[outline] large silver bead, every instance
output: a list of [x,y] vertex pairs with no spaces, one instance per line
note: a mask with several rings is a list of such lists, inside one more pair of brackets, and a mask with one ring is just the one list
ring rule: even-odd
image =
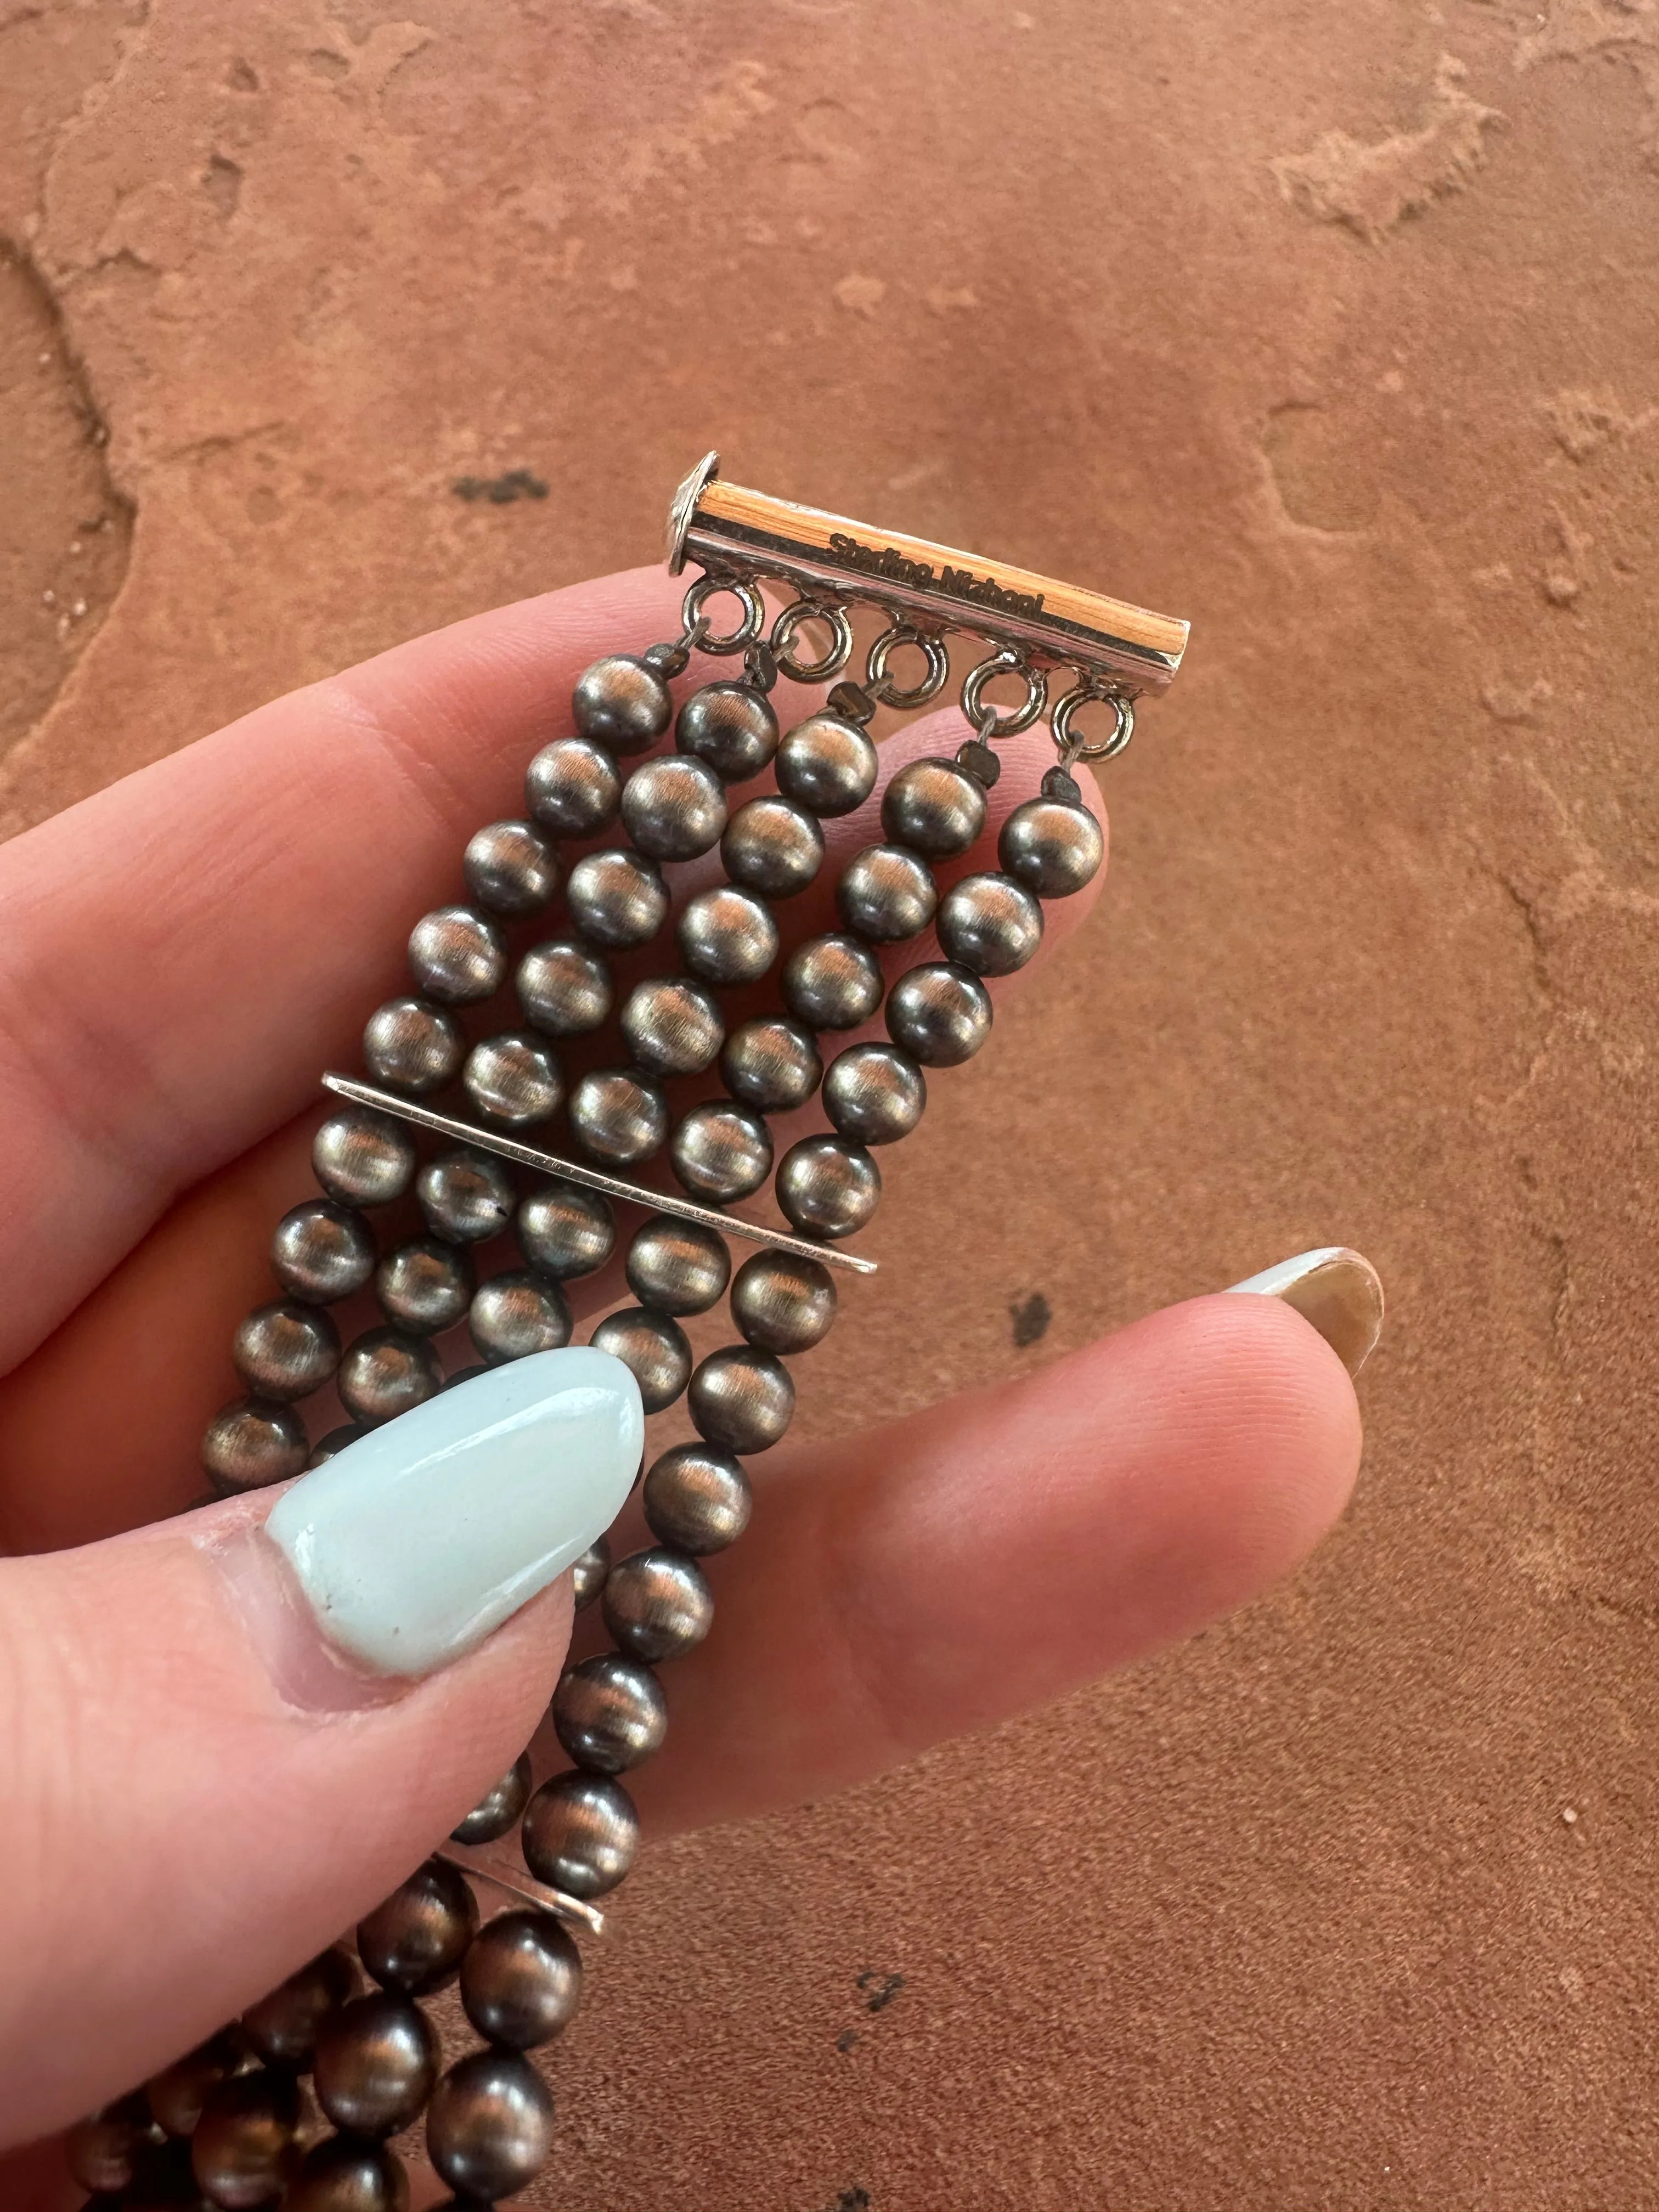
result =
[[720,780],[708,765],[682,755],[669,755],[642,763],[628,780],[622,796],[622,817],[635,848],[659,861],[685,861],[710,851],[719,841],[726,821],[726,805]]
[[784,1156],[775,1182],[780,1206],[791,1224],[804,1235],[835,1240],[853,1233],[869,1221],[879,1200],[882,1176],[872,1156],[862,1146],[841,1137],[817,1136],[801,1140]]
[[437,1006],[420,998],[404,997],[387,1001],[372,1015],[365,1029],[362,1047],[365,1066],[375,1080],[390,1087],[419,1094],[441,1088],[458,1071],[463,1054],[462,1035],[453,1016]]
[[407,1125],[383,1113],[362,1106],[349,1106],[332,1115],[319,1127],[313,1144],[313,1168],[320,1186],[329,1196],[342,1203],[372,1206],[389,1203],[405,1193],[414,1175],[417,1156],[416,1144]]
[[832,1325],[837,1309],[837,1294],[829,1269],[817,1261],[786,1253],[761,1251],[744,1261],[732,1284],[731,1303],[732,1316],[745,1340],[763,1351],[785,1355],[804,1352],[820,1341]]
[[439,2049],[436,2037],[420,2007],[407,1996],[377,1991],[353,2001],[326,2020],[319,2034],[313,2069],[313,2087],[323,2112],[339,2129],[368,2138],[380,2138],[401,2130],[417,2117],[430,2094],[437,2072]]
[[382,1259],[375,1273],[375,1292],[390,1323],[416,1336],[431,1336],[447,1331],[466,1316],[475,1288],[474,1266],[465,1249],[436,1238],[412,1240],[393,1249]]
[[676,726],[676,743],[679,751],[704,762],[726,784],[752,779],[772,760],[779,744],[778,718],[764,694],[741,681],[715,681],[690,694],[680,709]]
[[477,832],[465,848],[462,866],[468,890],[478,904],[493,913],[516,918],[537,912],[550,902],[559,885],[558,860],[551,845],[529,823],[508,820],[491,823]]
[[234,2035],[223,2029],[186,2052],[151,2078],[145,2087],[148,2101],[155,2122],[170,2136],[182,2139],[194,2133],[209,2095],[239,2070],[241,2057]]
[[246,1397],[222,1408],[208,1426],[201,1449],[201,1462],[215,1489],[222,1495],[240,1493],[290,1479],[306,1468],[308,1448],[305,1424],[289,1405]]
[[659,1747],[667,1730],[667,1703],[660,1685],[648,1666],[617,1653],[603,1653],[568,1668],[560,1679],[552,1700],[551,1713],[557,1738],[575,1763],[591,1771],[615,1775],[641,1763]]
[[387,2144],[366,2142],[344,2135],[334,2135],[317,2142],[300,2162],[281,2199],[282,2212],[408,2212],[410,2192],[407,2173],[397,2154]]
[[390,1328],[365,1332],[344,1351],[335,1382],[342,1403],[356,1421],[365,1425],[379,1425],[435,1395],[442,1387],[442,1372],[437,1356],[425,1340]]
[[731,1274],[730,1256],[723,1237],[710,1228],[665,1215],[649,1219],[633,1237],[626,1259],[626,1276],[629,1286],[641,1304],[671,1315],[696,1314],[709,1309],[724,1292]]
[[750,1455],[769,1449],[785,1434],[795,1406],[795,1388],[788,1371],[775,1356],[744,1345],[724,1348],[705,1358],[694,1372],[689,1392],[689,1408],[695,1427],[708,1443],[731,1453]]
[[623,757],[646,751],[667,729],[673,708],[667,684],[657,670],[640,658],[611,654],[595,661],[579,677],[573,696],[573,711],[578,732]]
[[527,951],[519,965],[514,982],[520,1003],[527,1020],[538,1029],[560,1037],[586,1034],[603,1024],[614,1000],[610,969],[602,957],[571,940],[552,940]]
[[637,1307],[622,1309],[600,1322],[592,1333],[591,1346],[621,1360],[632,1371],[639,1386],[644,1410],[649,1415],[666,1409],[684,1391],[691,1371],[692,1356],[689,1341],[676,1322],[667,1314]]
[[1087,807],[1044,796],[1028,800],[1012,813],[1003,825],[997,851],[1003,870],[1030,891],[1045,899],[1074,895],[1095,878],[1104,859],[1105,841],[1099,820]]
[[532,1794],[520,1836],[527,1867],[536,1878],[566,1894],[586,1899],[605,1894],[617,1885],[629,1871],[638,1848],[639,1823],[631,1798],[619,1782],[580,1771],[558,1774]]
[[714,1599],[707,1582],[693,1559],[672,1548],[653,1547],[621,1560],[612,1568],[601,1601],[605,1623],[617,1647],[648,1662],[657,1662],[690,1650],[703,1640],[713,1623]]
[[597,835],[616,816],[623,783],[610,749],[592,740],[580,738],[556,741],[543,748],[532,759],[526,777],[526,808],[536,824],[554,838],[586,839]]
[[471,1104],[482,1115],[508,1127],[527,1127],[550,1118],[563,1099],[563,1079],[557,1056],[548,1042],[521,1031],[497,1036],[476,1042],[467,1057],[462,1078]]
[[482,1285],[471,1300],[468,1327],[476,1347],[488,1364],[495,1365],[568,1344],[572,1325],[568,1305],[557,1282],[527,1270],[500,1273]]
[[864,803],[875,787],[879,765],[875,744],[860,726],[832,710],[824,709],[807,718],[785,735],[777,750],[775,770],[780,792],[817,817],[835,817],[850,812]]
[[836,887],[837,905],[844,925],[856,935],[873,943],[894,943],[918,934],[932,919],[939,903],[938,890],[927,863],[902,847],[891,844],[871,845],[854,855],[843,870]]
[[499,987],[506,974],[506,944],[499,927],[486,915],[464,906],[453,905],[434,909],[416,924],[408,942],[410,968],[420,990],[443,1005],[459,1005],[489,999]]
[[191,2138],[191,2168],[198,2186],[223,2212],[253,2212],[273,2203],[298,2159],[294,2144],[301,2116],[298,2085],[292,2075],[262,2068],[222,2082],[209,2094]]
[[668,1133],[668,1109],[663,1093],[656,1085],[630,1070],[592,1070],[578,1079],[570,1097],[569,1127],[586,1153],[607,1164],[630,1164],[645,1159],[659,1149]]
[[483,1243],[504,1231],[513,1218],[515,1197],[512,1179],[503,1161],[477,1148],[461,1146],[442,1152],[422,1168],[416,1179],[416,1194],[422,1214],[433,1234],[454,1243]]
[[822,1075],[822,1061],[811,1032],[799,1023],[781,1016],[754,1018],[730,1033],[720,1056],[720,1075],[733,1097],[766,1114],[796,1109],[813,1095]]
[[562,1179],[548,1183],[520,1203],[516,1224],[519,1239],[526,1258],[540,1271],[557,1279],[568,1279],[595,1272],[610,1257],[617,1238],[615,1217],[609,1200],[601,1194]]
[[571,921],[586,940],[606,949],[625,949],[645,945],[659,933],[669,911],[669,893],[657,865],[646,856],[613,847],[586,854],[573,866],[567,885],[567,901]]
[[751,1488],[741,1464],[733,1455],[702,1445],[685,1443],[671,1449],[655,1461],[644,1479],[641,1498],[647,1524],[659,1540],[688,1553],[704,1555],[721,1550],[739,1538],[749,1522],[752,1501]]
[[838,1133],[867,1146],[891,1143],[908,1134],[918,1123],[927,1103],[926,1080],[914,1057],[890,1044],[869,1043],[850,1047],[831,1063],[823,1082],[824,1109]]
[[64,2146],[70,2176],[81,2187],[98,2194],[119,2192],[132,2182],[138,2154],[153,2134],[153,2119],[143,2096],[136,2093],[102,2107],[75,2124],[68,2131]]
[[728,1101],[714,1101],[689,1109],[674,1131],[670,1154],[675,1174],[690,1194],[709,1202],[724,1203],[745,1196],[759,1188],[771,1170],[773,1144],[764,1119],[750,1109]]
[[460,1976],[460,2001],[472,2026],[490,2042],[521,2049],[542,2044],[560,2033],[575,2014],[580,1997],[582,1967],[577,1945],[551,1912],[519,1909],[501,1914],[486,1923],[468,1952]]
[[273,1236],[270,1257],[274,1274],[290,1296],[307,1303],[331,1304],[349,1297],[366,1285],[374,1267],[375,1244],[368,1224],[356,1210],[325,1199],[298,1205],[282,1218]]
[[495,1840],[509,1832],[520,1817],[530,1795],[533,1778],[530,1756],[526,1751],[489,1790],[451,1833],[451,1841],[472,1845]]
[[322,1387],[334,1373],[340,1359],[340,1337],[331,1315],[317,1307],[283,1300],[258,1308],[241,1322],[233,1340],[232,1356],[238,1372],[252,1395],[277,1401],[295,1401]]
[[607,1538],[601,1534],[572,1564],[571,1570],[574,1612],[580,1613],[599,1599],[611,1565],[611,1552]]
[[850,1029],[867,1021],[882,1002],[884,979],[879,960],[869,947],[848,934],[828,933],[808,939],[792,952],[782,970],[781,987],[787,1006],[801,1021],[815,1030]]
[[910,969],[895,982],[888,996],[885,1016],[887,1028],[895,1042],[926,1067],[960,1065],[977,1053],[990,1033],[993,1014],[991,999],[978,978],[963,967],[944,963],[928,963]]
[[1042,908],[1030,892],[1007,875],[987,872],[966,877],[951,887],[940,902],[938,916],[938,939],[947,958],[980,975],[998,976],[1016,971],[1032,957],[1041,944],[1043,928]]
[[459,2196],[490,2204],[523,2191],[546,2162],[552,2150],[554,2117],[553,2094],[529,2060],[516,2051],[489,2047],[460,2060],[442,2076],[432,2095],[426,2122],[427,2154],[440,2176]]
[[477,1905],[465,1876],[444,1859],[431,1857],[356,1926],[356,1949],[363,1967],[384,1989],[412,1996],[432,1992],[453,1980],[478,1923]]
[[932,859],[951,859],[969,851],[984,828],[987,809],[985,788],[979,780],[953,762],[940,758],[924,758],[906,763],[892,778],[883,794],[881,817],[884,833],[892,842]]
[[702,892],[688,902],[678,921],[676,937],[682,957],[690,971],[708,982],[730,986],[755,981],[765,974],[776,957],[779,945],[778,927],[769,908],[753,893],[723,884]]
[[683,977],[646,981],[634,987],[619,1018],[622,1033],[635,1063],[654,1074],[666,1077],[702,1073],[718,1055],[726,1030],[718,1004],[706,988]]
[[816,877],[824,858],[824,841],[815,818],[804,809],[781,798],[769,796],[751,799],[732,814],[720,842],[721,856],[729,879],[742,887],[773,898],[788,897],[806,888]]
[[242,2014],[240,2032],[257,2057],[267,2063],[300,2071],[310,2066],[319,2033],[327,2018],[351,1998],[357,1983],[349,1955],[336,1946],[313,1959]]

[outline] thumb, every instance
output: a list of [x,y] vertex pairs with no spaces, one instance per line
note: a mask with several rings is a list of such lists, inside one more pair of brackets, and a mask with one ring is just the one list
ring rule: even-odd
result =
[[8,1814],[0,1831],[0,2142],[29,2138],[125,2091],[253,2002],[394,1888],[516,1759],[545,1707],[569,1633],[569,1583],[556,1579],[616,1516],[640,1466],[644,1421],[634,1376],[605,1352],[572,1348],[534,1355],[463,1383],[356,1442],[279,1494],[267,1491],[76,1551],[0,1563],[0,1726],[7,1748]]

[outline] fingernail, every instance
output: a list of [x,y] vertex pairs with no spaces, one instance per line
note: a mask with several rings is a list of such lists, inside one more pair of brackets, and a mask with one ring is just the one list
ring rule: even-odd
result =
[[1337,1352],[1352,1376],[1358,1374],[1378,1340],[1383,1319],[1384,1300],[1381,1279],[1369,1261],[1351,1248],[1329,1247],[1304,1252],[1229,1287],[1231,1291],[1277,1297],[1299,1312]]
[[549,1584],[609,1527],[628,1497],[643,1451],[643,1408],[633,1373],[614,1356],[587,1347],[567,1347],[514,1360],[450,1389],[350,1444],[284,1492],[264,1522],[264,1535],[283,1555],[300,1592],[329,1643],[374,1673],[407,1677],[431,1674],[471,1649]]

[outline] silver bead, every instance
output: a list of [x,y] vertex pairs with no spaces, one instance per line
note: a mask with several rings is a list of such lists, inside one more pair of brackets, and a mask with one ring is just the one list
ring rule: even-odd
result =
[[926,1079],[910,1054],[890,1044],[869,1043],[851,1047],[832,1062],[824,1077],[823,1092],[825,1111],[838,1133],[867,1146],[891,1143],[908,1134],[917,1125],[927,1103]]
[[854,937],[830,933],[807,940],[792,952],[782,970],[781,988],[789,1010],[814,1030],[851,1029],[868,1020],[880,1005],[884,984],[878,957]]
[[334,2135],[315,2143],[300,2162],[281,2199],[282,2212],[408,2212],[410,2193],[407,2174],[397,2154],[386,2144],[365,2142],[346,2135]]
[[409,941],[409,962],[419,989],[443,1005],[459,1005],[489,999],[499,987],[506,973],[506,945],[499,927],[487,916],[465,906],[453,905],[434,910],[416,925]]
[[472,1298],[468,1325],[475,1346],[486,1362],[495,1365],[568,1344],[571,1332],[570,1309],[557,1282],[527,1270],[501,1273],[483,1284]]
[[422,1238],[398,1246],[382,1258],[375,1273],[375,1292],[390,1324],[415,1336],[431,1336],[447,1331],[466,1316],[475,1288],[474,1268],[466,1250],[436,1238]]
[[517,918],[537,912],[549,902],[559,886],[557,858],[552,846],[527,822],[508,820],[489,824],[476,833],[465,848],[462,867],[469,891],[480,906],[499,915]]
[[1003,869],[1028,890],[1045,899],[1068,896],[1083,889],[1097,875],[1104,858],[1105,841],[1099,820],[1087,807],[1041,796],[1025,802],[1008,817],[999,836],[998,856]]
[[447,1861],[431,1857],[356,1926],[356,1954],[367,1972],[385,1989],[410,1997],[431,1993],[453,1981],[478,1923],[477,1905],[467,1878]]
[[258,2057],[267,2063],[300,2070],[309,2067],[323,2022],[352,1997],[357,1982],[351,1960],[343,1950],[335,1946],[315,1957],[242,2014],[240,2032]]
[[507,1033],[480,1041],[472,1047],[463,1070],[463,1084],[474,1107],[482,1115],[510,1127],[526,1127],[550,1119],[563,1100],[563,1082],[558,1058],[550,1045],[527,1033]]
[[422,1214],[433,1234],[453,1243],[483,1243],[504,1231],[513,1218],[515,1200],[514,1183],[504,1163],[492,1155],[473,1147],[458,1147],[440,1154],[421,1169],[416,1182],[416,1194]]
[[780,742],[776,714],[763,693],[741,681],[715,681],[690,694],[680,709],[676,726],[676,743],[679,751],[704,762],[726,783],[746,781],[757,775],[772,760]]
[[201,1447],[201,1462],[216,1492],[222,1495],[243,1492],[289,1479],[304,1470],[308,1455],[305,1424],[289,1406],[246,1397],[223,1407],[209,1425]]
[[215,2089],[238,2072],[242,2056],[234,2035],[223,2029],[185,2053],[150,2079],[145,2088],[154,2120],[170,2136],[179,2139],[191,2136],[198,2124],[206,2100]]
[[848,862],[836,885],[837,906],[845,926],[860,938],[874,943],[894,943],[918,934],[932,919],[939,903],[938,890],[927,863],[903,848],[890,843],[867,846]]
[[775,770],[780,792],[817,817],[835,817],[850,812],[864,803],[874,788],[879,765],[875,744],[860,726],[832,710],[824,709],[809,717],[785,735],[777,750]]
[[726,1029],[717,1002],[706,988],[683,977],[645,981],[634,987],[619,1018],[622,1033],[635,1063],[656,1075],[671,1076],[700,1073],[710,1066],[720,1051]]
[[824,856],[824,840],[815,819],[805,810],[785,799],[769,796],[750,800],[732,815],[720,842],[721,856],[728,878],[742,887],[777,899],[790,896],[806,888],[816,878]]
[[374,1271],[375,1251],[374,1237],[362,1214],[352,1208],[323,1199],[298,1205],[283,1216],[272,1237],[271,1266],[277,1280],[290,1296],[307,1303],[329,1304],[345,1298],[362,1287]]
[[463,1384],[477,1379],[490,1371],[488,1362],[476,1362],[453,1371],[446,1377],[445,1390],[453,1389]]
[[592,1071],[580,1079],[570,1095],[569,1116],[570,1128],[586,1153],[608,1164],[631,1164],[647,1158],[660,1147],[668,1132],[668,1109],[661,1091],[643,1077],[628,1070]]
[[654,861],[641,854],[612,847],[586,854],[572,869],[567,886],[567,901],[572,923],[590,943],[609,949],[625,949],[645,945],[659,933],[667,915],[670,902],[666,885]]
[[951,760],[925,757],[908,763],[896,773],[883,794],[881,817],[884,833],[891,842],[932,859],[951,859],[969,851],[984,828],[987,809],[985,788],[978,779]]
[[837,1295],[830,1272],[817,1261],[784,1253],[761,1251],[741,1266],[732,1285],[731,1306],[733,1317],[745,1340],[758,1348],[776,1354],[795,1354],[816,1346],[829,1331],[837,1311]]
[[572,1759],[588,1771],[611,1775],[634,1767],[659,1747],[667,1729],[667,1705],[662,1688],[648,1666],[616,1653],[603,1653],[566,1668],[556,1686],[550,1708],[556,1733]]
[[602,1534],[571,1565],[574,1609],[578,1614],[599,1599],[611,1565],[611,1552],[607,1538]]
[[626,655],[610,655],[595,661],[580,676],[573,695],[573,710],[578,732],[625,757],[646,751],[667,730],[673,707],[666,683],[658,672],[643,659]]
[[491,2204],[525,2189],[551,2155],[555,2105],[551,2093],[530,2061],[516,2051],[489,2047],[460,2060],[442,2076],[432,2095],[426,2122],[426,2152],[440,2177],[459,2196]]
[[640,1824],[631,1799],[621,1784],[586,1771],[568,1771],[552,1778],[533,1794],[525,1816],[520,1839],[527,1867],[536,1878],[566,1894],[586,1899],[605,1894],[617,1885],[629,1871],[637,1850]]
[[745,1345],[725,1348],[707,1357],[696,1370],[690,1387],[689,1408],[695,1426],[706,1442],[723,1450],[748,1455],[770,1448],[785,1434],[794,1408],[796,1390],[787,1370],[777,1358]]
[[656,1662],[690,1650],[703,1640],[713,1623],[714,1599],[707,1581],[692,1559],[671,1548],[655,1547],[641,1551],[615,1565],[608,1579],[601,1602],[605,1623],[617,1647],[645,1661]]
[[992,1002],[981,982],[965,968],[945,963],[929,963],[913,967],[896,981],[888,996],[885,1019],[891,1038],[922,1066],[937,1067],[959,1065],[977,1054],[989,1035],[993,1016]]
[[541,1272],[559,1279],[568,1279],[595,1272],[609,1258],[616,1243],[616,1221],[610,1202],[601,1194],[562,1179],[549,1182],[520,1204],[516,1224],[519,1240],[526,1258]]
[[1007,875],[987,872],[966,877],[953,885],[940,902],[938,916],[938,939],[947,958],[980,975],[1002,975],[1017,970],[1032,957],[1041,943],[1043,928],[1042,908],[1031,894]]
[[405,997],[386,1002],[371,1017],[363,1034],[363,1057],[369,1073],[376,1080],[390,1087],[420,1093],[438,1090],[453,1078],[460,1065],[463,1051],[462,1036],[452,1015],[422,999]]
[[548,1911],[518,1910],[500,1914],[484,1925],[469,1951],[460,1977],[461,2003],[474,2027],[490,2042],[521,2049],[539,2045],[561,2032],[575,2014],[580,2000],[583,1968],[576,1944],[555,1916]]
[[755,981],[765,974],[778,954],[778,927],[769,908],[753,893],[724,884],[700,893],[686,904],[677,926],[677,942],[687,969],[707,981],[730,986]]
[[753,1498],[747,1477],[736,1457],[701,1444],[684,1444],[670,1449],[655,1461],[645,1477],[641,1497],[646,1522],[659,1540],[690,1554],[704,1555],[723,1549],[740,1537],[749,1522]]
[[691,1370],[692,1358],[690,1344],[677,1323],[666,1314],[636,1307],[622,1309],[599,1322],[589,1340],[593,1348],[610,1353],[629,1367],[639,1385],[645,1412],[649,1414],[665,1410],[684,1391]]
[[318,1130],[312,1149],[313,1168],[320,1186],[329,1196],[343,1203],[372,1206],[388,1203],[404,1194],[415,1173],[417,1150],[408,1127],[391,1115],[364,1107],[353,1105],[331,1115]]
[[622,817],[636,850],[659,861],[685,861],[710,851],[719,841],[726,820],[726,808],[721,781],[706,763],[679,755],[670,755],[642,763],[628,780],[622,795]]
[[609,969],[603,958],[571,940],[553,940],[529,950],[520,963],[515,979],[517,995],[526,1018],[533,1026],[557,1037],[586,1034],[603,1024],[612,1006],[613,991]]
[[82,2187],[97,2194],[118,2192],[131,2184],[140,2149],[151,2140],[155,2125],[144,2097],[136,2093],[101,2108],[75,2124],[68,2131],[64,2147],[70,2177]]
[[751,1018],[729,1035],[720,1056],[720,1074],[729,1091],[744,1103],[768,1114],[787,1111],[805,1103],[816,1090],[822,1074],[822,1061],[811,1031],[787,1018],[775,1016]]
[[392,1419],[435,1395],[442,1387],[442,1372],[436,1355],[424,1340],[390,1328],[368,1331],[345,1350],[337,1375],[337,1389],[343,1404],[361,1425],[374,1425]]
[[191,2170],[198,2185],[214,2203],[229,2212],[250,2212],[269,2205],[279,2194],[295,2159],[294,2147],[301,2116],[298,2084],[291,2075],[262,2069],[223,2081],[209,2094],[191,2138]]
[[337,2128],[374,2140],[400,2131],[417,2117],[431,2092],[440,2059],[437,2039],[421,2008],[409,1997],[377,1991],[353,2001],[330,2017],[319,2032],[313,2067],[313,2088],[324,2113]]
[[863,1146],[841,1137],[817,1136],[799,1141],[783,1157],[775,1184],[780,1206],[793,1226],[803,1234],[830,1240],[850,1235],[869,1221],[879,1200],[882,1177],[874,1160]]
[[318,1307],[283,1301],[258,1308],[241,1322],[233,1340],[232,1357],[238,1371],[252,1394],[268,1399],[292,1401],[321,1388],[334,1373],[340,1358],[340,1336],[330,1314]]
[[610,749],[588,738],[559,740],[543,748],[532,759],[526,777],[526,809],[538,827],[555,838],[585,839],[597,835],[616,816],[623,783]]
[[369,1431],[353,1423],[341,1425],[325,1433],[312,1449],[305,1464],[307,1472],[325,1464],[349,1444],[357,1441]]
[[626,1277],[629,1287],[642,1304],[673,1316],[701,1313],[713,1305],[724,1292],[731,1274],[730,1257],[724,1238],[712,1228],[662,1215],[649,1220],[634,1235],[626,1258]]
[[709,1202],[724,1203],[745,1196],[759,1188],[771,1170],[773,1144],[765,1121],[750,1109],[727,1101],[714,1101],[693,1107],[681,1119],[672,1139],[671,1157],[675,1175],[690,1194]]
[[520,1819],[529,1797],[532,1778],[530,1754],[526,1751],[451,1832],[451,1841],[470,1845],[496,1840],[507,1832]]

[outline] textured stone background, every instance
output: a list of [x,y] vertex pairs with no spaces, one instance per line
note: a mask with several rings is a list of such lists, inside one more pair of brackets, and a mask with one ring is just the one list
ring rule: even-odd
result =
[[[667,489],[707,445],[742,479],[1119,590],[1194,617],[1188,672],[1110,775],[1115,871],[1099,921],[935,1108],[882,1217],[883,1288],[814,1367],[813,1420],[856,1401],[887,1413],[1330,1238],[1371,1253],[1392,1291],[1391,1328],[1365,1382],[1370,1452],[1355,1511],[1297,1586],[1176,1656],[835,1803],[653,1853],[557,2065],[568,2119],[547,2205],[647,2212],[715,2205],[807,2212],[1273,2212],[1650,2205],[1659,2193],[1652,1725],[1659,1539],[1652,1435],[1659,788],[1653,754],[1659,434],[1659,15],[1650,0],[1275,1],[599,0],[0,0],[0,811],[15,829],[276,692],[465,611],[653,553]],[[549,495],[466,501],[452,486],[519,468]],[[1040,1291],[1054,1317],[1040,1344],[1018,1348],[1010,1309]]]

